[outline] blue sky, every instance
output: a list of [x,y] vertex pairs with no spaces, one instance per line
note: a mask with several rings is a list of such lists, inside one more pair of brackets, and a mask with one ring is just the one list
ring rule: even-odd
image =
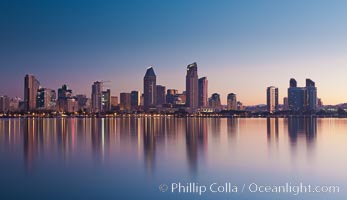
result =
[[26,73],[34,73],[44,87],[56,89],[64,83],[68,84],[75,93],[84,93],[90,95],[92,82],[98,80],[112,80],[108,85],[114,95],[132,90],[142,90],[142,81],[147,66],[153,65],[157,75],[157,83],[184,91],[186,67],[189,63],[198,62],[198,76],[207,76],[209,83],[209,93],[221,93],[224,104],[228,92],[237,93],[238,99],[248,105],[265,103],[265,88],[271,85],[278,86],[280,90],[280,98],[284,97],[291,77],[297,78],[299,85],[303,85],[306,77],[313,79],[318,87],[318,94],[324,102],[333,104],[347,101],[347,81],[345,77],[347,60],[347,1],[292,0],[284,1],[255,1],[250,0],[236,1],[175,1],[153,1],[147,0],[129,1],[68,1],[64,0],[56,1],[24,1],[6,0],[0,2],[0,64],[2,71],[0,75],[0,95],[23,96],[23,78]]

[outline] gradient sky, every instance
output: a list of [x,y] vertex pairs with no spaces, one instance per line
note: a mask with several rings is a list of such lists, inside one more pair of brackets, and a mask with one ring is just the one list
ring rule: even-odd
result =
[[199,76],[207,76],[209,83],[209,93],[220,93],[224,104],[228,92],[236,93],[240,101],[247,105],[266,103],[266,87],[272,85],[279,87],[281,100],[286,95],[290,77],[296,78],[299,85],[304,86],[306,77],[313,79],[318,87],[318,94],[325,104],[335,104],[347,101],[347,1],[307,0],[270,1],[232,0],[221,1],[155,0],[94,1],[88,0],[51,0],[31,1],[1,0],[0,5],[0,95],[18,96],[23,97],[24,77],[26,73],[34,73],[44,87],[56,89],[64,83],[68,84],[75,94],[80,93],[90,95],[92,82],[98,80],[112,80],[108,85],[114,95],[133,90],[143,90],[143,77],[148,66],[152,64],[157,75],[157,83],[164,85],[168,88],[185,89],[186,66],[190,63],[197,62]]

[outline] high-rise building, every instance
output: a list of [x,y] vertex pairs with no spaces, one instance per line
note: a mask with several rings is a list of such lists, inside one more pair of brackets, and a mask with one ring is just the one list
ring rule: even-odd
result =
[[72,98],[72,90],[68,88],[67,84],[65,84],[60,88],[58,90],[58,100],[61,99],[63,99]]
[[166,103],[165,96],[166,95],[165,92],[166,88],[164,87],[166,86],[158,85],[156,87],[156,104],[161,106],[162,105]]
[[147,109],[151,108],[156,106],[156,76],[153,67],[148,67],[146,73],[144,77],[144,108]]
[[306,88],[300,87],[291,87],[289,88],[288,89],[288,105],[290,110],[295,111],[299,111],[301,112],[305,110],[306,101]]
[[36,102],[38,89],[40,88],[40,82],[36,79],[34,75],[28,74],[25,76],[24,85],[24,94],[25,108],[28,112],[29,111],[36,109]]
[[198,74],[197,63],[192,63],[187,66],[186,83],[186,107],[187,107],[194,110],[195,109],[198,107],[198,94]]
[[199,107],[206,107],[208,104],[208,81],[206,77],[201,77],[203,78],[198,79],[198,97],[199,101],[198,102]]
[[283,110],[288,110],[289,108],[288,97],[284,97],[283,100]]
[[46,110],[54,110],[56,106],[56,94],[55,90],[50,89],[46,88],[42,88],[38,89],[36,104],[37,102],[37,106],[35,106],[39,109]]
[[315,82],[310,79],[306,79],[306,83],[307,97],[307,110],[310,111],[316,111],[317,107],[317,88],[315,86]]
[[90,100],[91,99],[87,98],[87,96],[83,94],[78,94],[80,95],[76,95],[75,98],[77,102],[78,106],[78,109],[84,111],[90,111]]
[[58,89],[58,93],[57,108],[60,112],[61,111],[67,112],[68,110],[68,104],[67,100],[73,98],[73,94],[71,89],[68,88],[67,84],[63,84],[61,88]]
[[138,91],[131,91],[131,107],[136,109],[139,105],[140,107],[140,92]]
[[230,110],[237,110],[237,99],[236,94],[232,93],[229,93],[227,97],[227,109]]
[[16,98],[11,98],[10,103],[10,111],[13,112],[20,111],[20,105],[19,107],[21,100],[19,97],[14,97]]
[[92,104],[92,111],[95,112],[102,112],[102,98],[103,84],[104,83],[97,81],[92,85],[92,92],[91,96]]
[[73,98],[68,98],[66,102],[67,102],[66,107],[67,105],[65,112],[71,113],[79,111],[78,110],[78,102]]
[[306,87],[297,87],[297,85],[295,79],[291,79],[290,82],[290,86],[288,89],[288,106],[290,110],[294,111],[305,112],[303,111],[315,112],[317,108],[317,88],[315,87],[315,83],[311,80],[310,79],[306,79]]
[[130,110],[131,108],[131,93],[120,93],[120,105],[121,109],[126,110]]
[[113,111],[118,105],[118,97],[116,96],[111,96],[111,107]]
[[10,109],[10,98],[7,96],[0,96],[0,112],[8,112]]
[[174,89],[169,89],[167,90],[166,99],[166,103],[169,104],[174,104],[174,98],[177,93],[178,95],[178,90]]
[[209,106],[212,108],[217,109],[215,110],[220,110],[221,108],[221,104],[220,95],[218,93],[214,93],[209,99]]
[[267,88],[266,97],[267,95],[267,111],[271,113],[273,113],[278,110],[278,105],[279,101],[278,100],[279,96],[278,92],[278,88],[274,87],[275,86],[271,86]]
[[297,87],[297,81],[293,78],[291,78],[290,81],[290,87]]
[[142,93],[140,97],[140,104],[143,108],[144,104],[144,94]]
[[103,112],[110,111],[111,109],[111,93],[110,89],[105,90],[107,91],[102,91],[102,110]]
[[185,106],[186,104],[186,92],[184,91],[180,94],[176,94],[174,97],[174,99],[173,104],[177,106]]

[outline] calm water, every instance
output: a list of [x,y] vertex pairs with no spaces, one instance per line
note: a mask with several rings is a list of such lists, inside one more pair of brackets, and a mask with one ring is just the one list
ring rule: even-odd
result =
[[[114,119],[71,119],[0,119],[0,199],[148,199],[281,199],[347,199],[347,119],[214,119],[138,118]],[[288,183],[292,185],[301,183],[305,184],[331,186],[340,186],[340,193],[304,193],[297,195],[290,193],[253,193],[247,190],[250,184],[276,186]],[[214,193],[207,191],[200,196],[196,193],[171,192],[172,184],[180,182],[181,184],[194,183],[200,186],[209,186],[215,182],[222,185],[229,182],[238,187],[238,193]],[[159,191],[160,184],[167,184],[168,191],[164,192]],[[241,192],[243,185],[245,190]]]

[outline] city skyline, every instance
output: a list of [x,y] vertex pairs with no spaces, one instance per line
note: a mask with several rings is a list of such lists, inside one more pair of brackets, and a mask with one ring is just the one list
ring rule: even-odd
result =
[[[115,93],[135,90],[142,91],[142,72],[148,65],[153,65],[161,85],[181,91],[185,90],[185,68],[188,63],[197,62],[199,66],[199,75],[207,76],[209,81],[209,96],[213,93],[220,93],[222,104],[226,104],[226,95],[232,92],[238,95],[238,99],[246,105],[265,104],[266,100],[263,90],[257,89],[273,85],[279,88],[280,93],[279,97],[281,104],[287,88],[287,80],[294,77],[298,80],[310,79],[315,80],[319,89],[318,94],[325,104],[335,104],[347,102],[346,83],[345,75],[347,63],[345,57],[347,42],[345,22],[347,2],[335,1],[291,1],[279,3],[275,1],[255,1],[251,3],[224,1],[219,3],[186,1],[182,2],[168,2],[152,1],[135,3],[118,1],[103,3],[91,1],[85,3],[65,1],[47,2],[6,1],[0,3],[1,14],[0,21],[2,43],[0,50],[2,72],[0,76],[0,95],[23,97],[22,84],[18,84],[24,74],[31,73],[39,77],[41,84],[48,88],[57,88],[66,83],[78,93],[90,95],[90,83],[99,80],[113,80],[109,88]],[[127,13],[130,8],[135,12]]]
[[[108,81],[98,80],[93,82],[89,95],[84,93],[74,92],[74,96],[83,96],[90,99],[92,104],[91,107],[100,112],[103,102],[104,95],[107,95],[109,99],[107,101],[109,108],[111,105],[111,97],[120,98],[122,94],[129,94],[129,103],[133,105],[135,100],[130,96],[136,91],[138,100],[136,104],[139,105],[141,93],[143,95],[144,105],[145,108],[152,107],[156,105],[164,104],[168,101],[167,92],[175,89],[177,95],[179,91],[187,95],[187,91],[185,90],[180,91],[176,89],[156,84],[157,77],[152,66],[146,68],[144,79],[143,77],[143,90],[133,90],[129,91],[121,90],[123,92],[117,93],[112,92],[112,97],[111,94],[111,90],[109,84],[104,88],[104,83],[113,82],[109,80]],[[29,96],[40,96],[42,92],[55,93],[51,95],[55,98],[57,90],[58,94],[58,99],[61,88],[53,89],[41,84],[38,78],[33,74],[26,74],[24,77],[24,98],[17,96],[12,96],[5,94],[0,94],[0,96],[3,96],[11,98],[19,98],[26,103],[25,107],[31,109],[40,107],[40,105],[35,102],[32,106],[24,99],[33,98]],[[214,92],[207,92],[208,88],[207,77],[198,78],[196,74],[198,70],[196,61],[193,63],[188,65],[187,70],[187,75],[191,73],[190,71],[192,64],[195,69],[195,78],[197,88],[196,95],[197,106],[194,108],[210,106],[207,101],[205,105],[200,105],[200,97],[202,90],[207,93],[204,98],[208,99],[216,94],[219,96],[221,105],[229,107],[229,101],[230,95],[234,95],[236,98],[236,94],[230,92],[225,98],[225,104],[220,93]],[[269,105],[269,88],[276,88],[276,105],[285,105],[286,103],[284,99],[288,99],[290,96],[290,89],[294,88],[303,89],[296,86],[298,85],[296,78],[290,78],[288,87],[281,101],[278,87],[272,86],[267,86],[265,96],[267,102],[251,105],[245,105],[243,106]],[[306,85],[305,90],[314,87],[314,98],[306,101],[311,101],[311,105],[315,105],[314,107],[310,106],[315,111],[317,102],[322,100],[317,94],[317,87],[315,87],[315,82],[308,78],[305,79]],[[69,86],[65,83],[61,86],[67,90]],[[158,87],[162,92],[158,97],[157,93]],[[100,102],[96,103],[101,105],[94,105],[97,100],[94,99],[99,99]],[[186,76],[186,84],[191,82]],[[161,99],[159,104],[157,103],[159,97]],[[202,81],[205,81],[204,86],[202,86]],[[70,95],[72,94],[71,88],[69,91]],[[149,97],[152,100],[144,100]],[[146,105],[145,101],[151,102]],[[191,108],[187,103],[186,107]],[[130,99],[132,99],[133,103],[130,103]],[[146,90],[148,94],[146,98]],[[98,95],[98,98],[93,95]],[[101,90],[106,89],[105,92]]]

